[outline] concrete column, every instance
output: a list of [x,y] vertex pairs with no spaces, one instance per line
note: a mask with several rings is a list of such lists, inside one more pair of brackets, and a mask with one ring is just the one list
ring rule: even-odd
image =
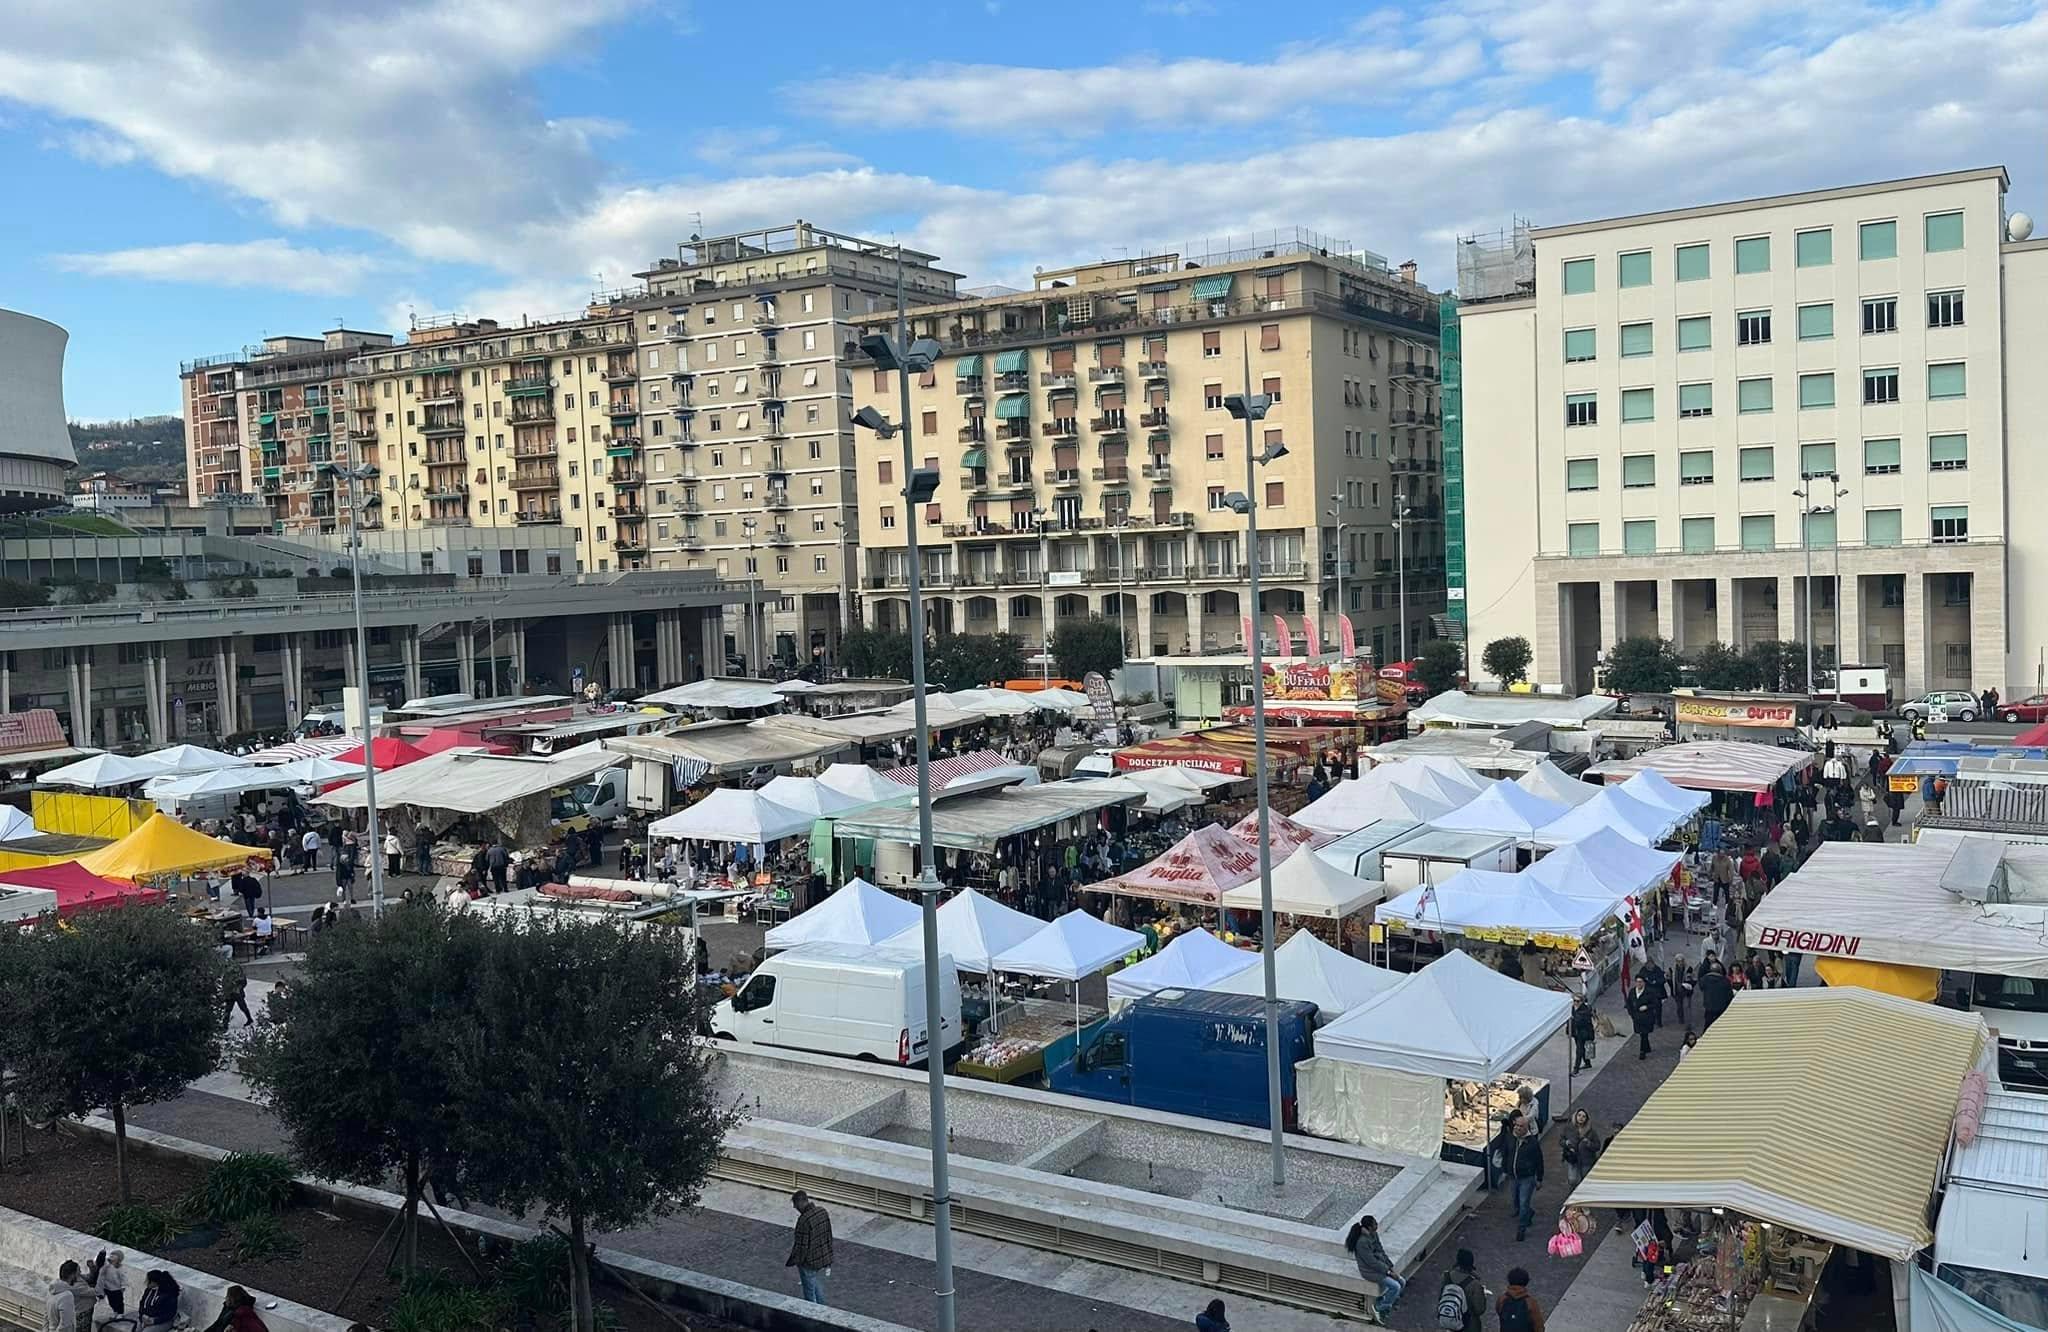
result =
[[294,632],[281,636],[284,672],[285,714],[287,727],[296,726],[306,710],[305,681],[305,646],[303,636]]
[[1837,612],[1838,622],[1841,627],[1841,643],[1838,665],[1864,664],[1866,659],[1863,638],[1863,620],[1861,608],[1861,577],[1847,569],[1841,573]]
[[475,685],[476,669],[475,646],[470,627],[466,625],[458,630],[455,640],[459,690],[463,692],[473,692]]
[[222,737],[234,733],[233,714],[233,682],[229,674],[224,640],[215,639],[214,658],[216,682],[216,715]]
[[1600,621],[1595,641],[1596,660],[1605,657],[1620,637],[1619,602],[1619,590],[1617,582],[1611,578],[1606,578],[1597,583]]
[[698,668],[701,673],[697,678],[709,678],[723,674],[723,616],[721,610],[714,608],[699,611],[699,627]]
[[[86,720],[87,738],[83,743],[90,744],[94,728],[98,724],[93,717],[93,648],[87,647],[75,650],[80,654],[80,673],[81,711]],[[99,732],[110,744],[119,738],[112,733],[111,728],[101,727]]]
[[349,640],[344,644],[343,659],[345,687],[359,687],[360,683],[357,670],[357,645],[351,632]]
[[525,681],[527,677],[526,664],[526,633],[524,621],[514,621],[509,632],[513,676],[512,691],[515,695],[523,694]]
[[1910,569],[1903,576],[1903,596],[1904,662],[1905,680],[1902,692],[1895,695],[1900,698],[1912,698],[1926,691],[1930,677],[1925,612],[1925,573]]
[[1725,645],[1733,645],[1736,635],[1735,627],[1736,623],[1735,578],[1723,576],[1715,579],[1716,595],[1716,639]]
[[2007,586],[2002,562],[1991,562],[1988,566],[1972,573],[1970,623],[1970,638],[1972,646],[1972,687],[1979,691],[1989,687],[1996,687],[2005,701],[2022,698],[2032,691],[2026,674],[2016,680],[2008,680],[2008,623],[2005,613]]
[[167,743],[167,709],[165,664],[161,645],[149,645],[142,662],[144,677],[146,722],[151,744],[160,747]]
[[251,715],[240,693],[239,674],[239,649],[234,639],[228,639],[225,657],[227,672],[226,692],[229,700],[228,715],[230,732],[241,730]]
[[1149,656],[1153,651],[1152,597],[1150,593],[1134,590],[1130,593],[1135,603],[1133,618],[1135,637],[1132,655]]
[[1782,576],[1777,579],[1777,625],[1776,636],[1781,641],[1804,641],[1803,618],[1799,613],[1799,593],[1804,576]]
[[7,651],[0,651],[0,713],[12,712],[12,696],[11,667],[12,653]]
[[1656,631],[1659,638],[1669,642],[1676,642],[1677,602],[1676,579],[1662,578],[1656,582]]
[[1012,596],[1005,590],[999,588],[996,596],[995,633],[1006,634],[1011,632],[1012,620],[1011,606]]
[[422,666],[422,646],[419,629],[415,626],[405,626],[400,629],[406,693],[408,698],[424,697],[425,690]]
[[1189,592],[1185,599],[1185,618],[1189,655],[1198,655],[1203,652],[1204,616],[1201,593]]

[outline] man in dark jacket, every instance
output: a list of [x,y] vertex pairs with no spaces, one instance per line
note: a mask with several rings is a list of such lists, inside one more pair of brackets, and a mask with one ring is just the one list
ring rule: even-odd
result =
[[1639,1060],[1646,1059],[1651,1052],[1649,1036],[1656,1026],[1656,1014],[1643,977],[1638,974],[1625,998],[1625,1003],[1639,1042]]
[[1482,1332],[1484,1315],[1487,1305],[1487,1293],[1483,1284],[1476,1276],[1476,1261],[1470,1249],[1458,1249],[1453,1266],[1444,1273],[1438,1307],[1440,1315],[1443,1308],[1443,1297],[1454,1287],[1462,1294],[1465,1310],[1462,1332]]
[[1574,1072],[1590,1069],[1595,1065],[1592,1056],[1596,1035],[1592,1008],[1582,994],[1574,999],[1569,1025],[1570,1034],[1574,1043]]
[[1734,993],[1725,973],[1718,964],[1711,969],[1703,970],[1698,985],[1698,991],[1702,1006],[1703,1026],[1710,1029],[1715,1020],[1732,1004]]
[[1661,1027],[1664,1007],[1667,998],[1668,984],[1666,973],[1657,961],[1652,958],[1646,962],[1641,974],[1645,991],[1652,1009],[1654,1027]]
[[790,1255],[784,1265],[797,1268],[803,1299],[824,1305],[824,1281],[830,1274],[833,1258],[833,1240],[829,1214],[800,1190],[790,1199],[798,1214]]
[[1533,1201],[1536,1190],[1543,1180],[1545,1167],[1542,1144],[1528,1118],[1524,1117],[1516,1122],[1508,1153],[1508,1171],[1511,1178],[1517,1223],[1517,1240],[1523,1240],[1534,1221]]

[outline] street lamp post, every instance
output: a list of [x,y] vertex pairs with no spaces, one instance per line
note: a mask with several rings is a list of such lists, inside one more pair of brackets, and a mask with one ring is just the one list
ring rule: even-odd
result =
[[1405,532],[1407,513],[1405,493],[1398,490],[1393,493],[1394,514],[1392,522],[1396,537],[1397,561],[1397,599],[1399,622],[1398,638],[1401,661],[1405,664],[1409,659],[1406,585],[1405,576]]
[[1342,494],[1333,494],[1327,514],[1335,520],[1335,530],[1336,554],[1334,562],[1335,592],[1335,614],[1325,633],[1325,641],[1341,645],[1341,625],[1345,610],[1343,594],[1343,571],[1346,558],[1344,539],[1345,524],[1341,517]]
[[364,506],[358,495],[358,480],[373,479],[379,472],[374,464],[357,464],[352,457],[350,467],[325,464],[330,472],[339,472],[347,482],[350,524],[347,538],[350,550],[351,584],[359,697],[361,749],[364,755],[366,815],[366,854],[370,866],[372,918],[382,918],[385,898],[385,858],[382,854],[371,726],[370,679],[360,571],[360,521]]
[[1114,545],[1114,565],[1117,588],[1118,623],[1120,638],[1120,655],[1130,651],[1125,642],[1127,635],[1125,613],[1122,566],[1122,545],[1124,524],[1120,523],[1112,528],[1112,538]]
[[1028,512],[1038,530],[1041,573],[1041,603],[1040,607],[1042,686],[1049,686],[1050,658],[1050,642],[1052,619],[1049,577],[1049,546],[1046,534],[1045,520],[1048,515],[1046,510],[1035,507]]
[[749,595],[745,649],[750,672],[757,678],[761,676],[762,666],[759,650],[760,646],[756,631],[758,574],[755,537],[758,523],[754,518],[743,518],[742,524],[748,555],[748,589]]

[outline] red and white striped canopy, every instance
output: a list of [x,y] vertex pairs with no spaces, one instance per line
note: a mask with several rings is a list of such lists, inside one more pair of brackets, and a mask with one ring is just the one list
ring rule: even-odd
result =
[[1628,759],[1605,762],[1591,768],[1607,782],[1617,783],[1643,770],[1653,770],[1676,786],[1697,790],[1758,792],[1769,789],[1788,773],[1811,765],[1814,756],[1811,751],[1737,741],[1699,741],[1662,746]]

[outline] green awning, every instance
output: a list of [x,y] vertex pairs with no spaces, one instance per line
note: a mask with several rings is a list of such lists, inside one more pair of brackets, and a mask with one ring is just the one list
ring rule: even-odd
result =
[[1027,419],[1030,412],[1029,396],[1024,394],[1011,394],[998,398],[995,407],[995,414],[998,419]]
[[962,467],[970,469],[981,469],[986,467],[987,463],[986,451],[981,448],[973,448],[965,452],[962,461]]
[[998,373],[1025,373],[1028,369],[1028,350],[1014,350],[999,353],[996,358],[994,370]]
[[328,413],[329,409],[324,405],[315,405],[310,408],[311,413],[318,415],[323,415]]
[[956,374],[958,378],[963,379],[977,377],[982,374],[982,357],[978,353],[960,357],[956,363]]
[[1233,281],[1232,275],[1197,278],[1193,285],[1194,298],[1198,300],[1211,300],[1228,298]]
[[258,418],[260,424],[268,425],[274,423],[277,416],[273,413],[261,413]]

